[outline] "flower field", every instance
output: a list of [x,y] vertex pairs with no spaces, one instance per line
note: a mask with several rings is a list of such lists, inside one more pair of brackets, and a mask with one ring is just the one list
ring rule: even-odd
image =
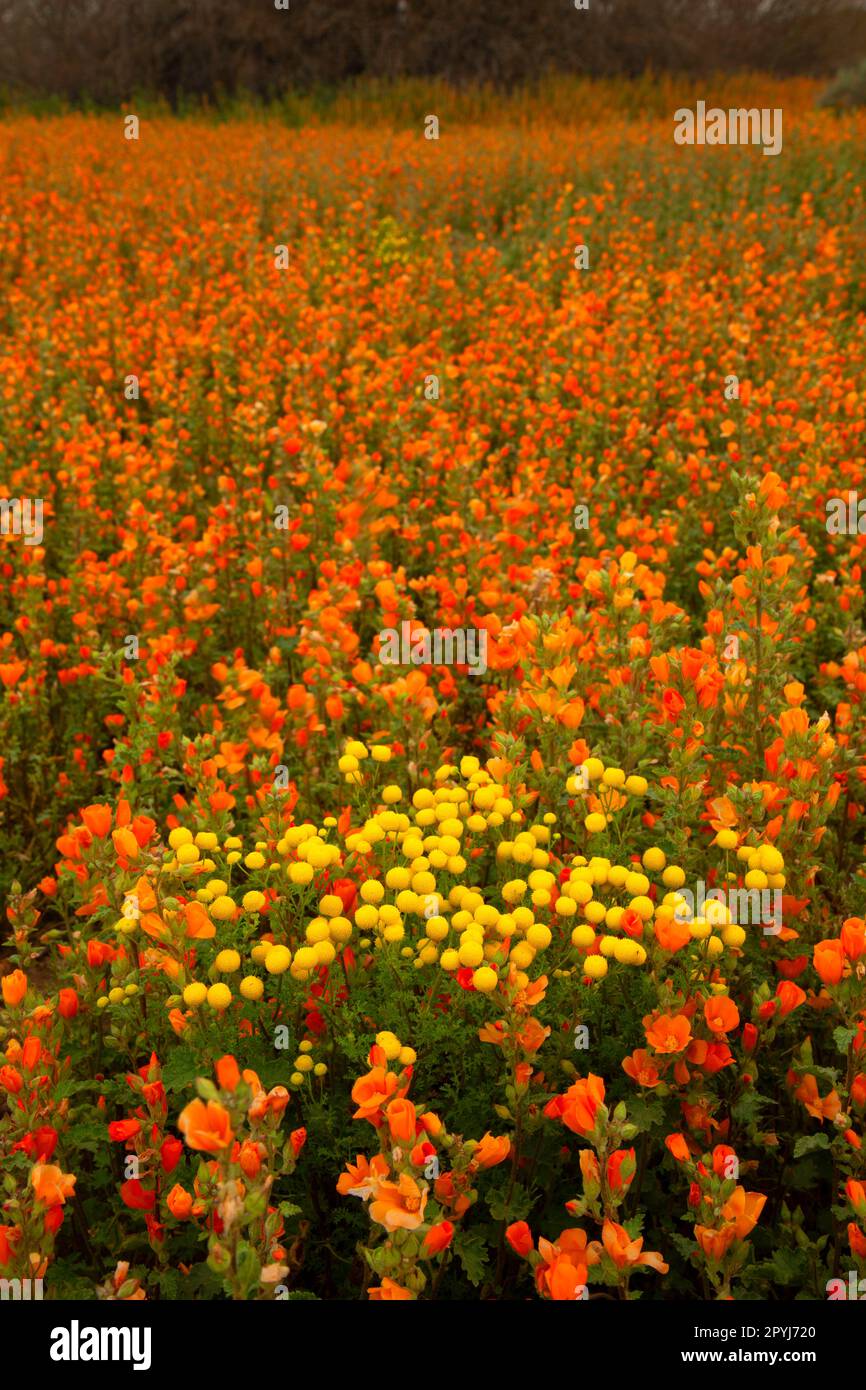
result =
[[866,114],[818,111],[813,82],[720,80],[711,100],[784,111],[783,150],[678,146],[673,112],[707,94],[675,81],[547,83],[508,98],[412,83],[344,91],[327,110],[302,103],[210,114],[108,113],[0,117],[0,896],[0,1278],[42,1280],[49,1300],[827,1300],[866,1278],[866,659],[858,498],[866,449],[866,316],[863,160]]

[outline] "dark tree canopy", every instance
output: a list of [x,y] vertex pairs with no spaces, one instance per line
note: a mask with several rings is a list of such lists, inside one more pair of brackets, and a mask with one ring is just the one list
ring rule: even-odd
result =
[[213,96],[243,90],[263,96],[357,77],[438,76],[458,84],[477,80],[510,85],[556,70],[593,75],[639,74],[648,68],[693,74],[736,69],[762,70],[781,75],[800,73],[826,74],[866,53],[866,7],[863,0],[588,0],[588,10],[576,10],[574,0],[289,0],[289,9],[276,9],[274,0],[0,0],[0,83],[15,91],[116,102],[136,91]]

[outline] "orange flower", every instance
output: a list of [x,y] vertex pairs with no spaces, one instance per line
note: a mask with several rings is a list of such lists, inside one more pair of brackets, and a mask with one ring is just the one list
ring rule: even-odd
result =
[[600,1184],[601,1178],[599,1161],[594,1151],[588,1148],[580,1149],[579,1162],[585,1191],[594,1185],[597,1189]]
[[748,1194],[742,1186],[738,1186],[722,1209],[722,1214],[727,1222],[734,1222],[736,1239],[745,1239],[756,1225],[767,1199],[765,1195],[752,1192]]
[[[622,1226],[606,1218],[602,1230],[602,1244],[604,1249],[618,1269],[646,1265],[665,1275],[669,1268],[658,1251],[642,1253],[643,1238],[632,1238]],[[594,1242],[590,1248],[599,1253],[598,1243]]]
[[544,1027],[533,1017],[529,1017],[515,1035],[515,1039],[522,1051],[529,1055],[535,1055],[551,1032],[550,1026]]
[[274,1085],[267,1094],[266,1101],[266,1108],[267,1112],[273,1115],[281,1115],[286,1109],[290,1101],[290,1095],[286,1087],[279,1085]]
[[683,1051],[689,1043],[691,1036],[690,1020],[683,1014],[672,1015],[646,1016],[643,1021],[647,1042],[657,1053],[668,1054]]
[[218,1086],[225,1091],[234,1092],[240,1080],[240,1072],[235,1058],[230,1055],[226,1055],[217,1061],[215,1068]]
[[596,1257],[590,1253],[585,1232],[574,1229],[562,1232],[555,1243],[539,1237],[538,1252],[541,1258],[535,1269],[536,1285],[540,1294],[554,1301],[575,1301],[587,1287],[588,1264],[596,1262]]
[[866,1217],[866,1188],[861,1181],[853,1179],[848,1179],[846,1183],[846,1194],[849,1201],[857,1213],[859,1217]]
[[673,953],[683,948],[691,939],[691,931],[688,923],[674,919],[659,918],[652,924],[656,940],[663,950]]
[[856,1223],[852,1222],[847,1225],[847,1231],[850,1249],[855,1258],[862,1259],[866,1258],[866,1235],[860,1229]]
[[505,1236],[512,1248],[519,1256],[524,1257],[534,1248],[531,1230],[525,1220],[510,1224],[506,1229]]
[[454,1227],[451,1222],[444,1220],[435,1225],[431,1226],[424,1238],[423,1249],[426,1254],[433,1255],[440,1253],[450,1245],[454,1235]]
[[176,1183],[166,1197],[166,1203],[172,1216],[180,1220],[185,1220],[191,1215],[193,1204],[193,1196],[185,1190],[181,1184]]
[[206,1103],[199,1099],[195,1099],[184,1108],[178,1120],[178,1127],[184,1135],[188,1148],[209,1153],[216,1153],[230,1146],[234,1139],[228,1112],[219,1102],[210,1101]]
[[815,945],[813,955],[813,967],[824,984],[831,985],[839,983],[843,975],[845,959],[843,944],[841,940],[835,939],[819,942]]
[[4,977],[1,982],[3,998],[7,1007],[13,1008],[20,1004],[26,993],[27,987],[27,979],[25,974],[21,969],[16,969]]
[[256,1177],[261,1170],[262,1158],[259,1145],[255,1142],[247,1140],[240,1147],[237,1159],[245,1176],[251,1179]]
[[371,1301],[400,1301],[413,1300],[415,1295],[392,1279],[384,1277],[381,1286],[368,1288],[367,1292]]
[[185,937],[196,940],[210,940],[216,935],[216,928],[202,904],[196,900],[192,900],[184,905],[183,912],[186,924]]
[[388,1160],[382,1155],[377,1155],[369,1162],[364,1155],[358,1154],[355,1164],[348,1163],[345,1171],[337,1180],[337,1190],[342,1195],[352,1194],[365,1199],[376,1190],[380,1182],[387,1177],[389,1170]]
[[695,1225],[694,1234],[697,1242],[707,1259],[717,1262],[722,1260],[736,1237],[736,1230],[734,1224],[729,1224],[718,1230],[702,1225]]
[[640,1085],[647,1088],[653,1088],[659,1084],[661,1078],[658,1068],[652,1055],[644,1049],[638,1049],[622,1061],[623,1070],[635,1081]]
[[679,1162],[683,1162],[688,1161],[691,1155],[685,1137],[680,1133],[674,1133],[666,1137],[665,1142],[666,1146],[674,1158]]
[[67,1198],[73,1196],[76,1180],[75,1175],[64,1174],[58,1166],[40,1163],[31,1168],[30,1181],[39,1202],[50,1208],[64,1205]]
[[827,1097],[822,1099],[819,1093],[816,1078],[811,1074],[807,1074],[795,1090],[795,1097],[803,1103],[807,1111],[814,1117],[822,1120],[826,1118],[833,1119],[841,1112],[841,1103],[835,1090],[831,1090]]
[[0,1225],[0,1268],[6,1267],[15,1252],[13,1248],[21,1234],[20,1228],[8,1225]]
[[784,1018],[807,1000],[806,992],[790,980],[780,981],[776,991],[776,995],[780,1002],[780,1016]]
[[849,960],[858,960],[866,951],[866,924],[861,918],[849,918],[844,922],[841,930],[840,937],[844,953]]
[[409,1174],[401,1174],[397,1182],[382,1181],[378,1185],[369,1209],[371,1219],[391,1232],[398,1229],[415,1230],[422,1224],[428,1195],[426,1186],[422,1189]]
[[507,1136],[494,1137],[488,1131],[477,1144],[472,1155],[471,1167],[486,1169],[503,1162],[509,1155],[511,1148],[511,1142]]
[[385,1111],[391,1137],[396,1141],[408,1143],[414,1141],[416,1130],[416,1113],[414,1105],[408,1100],[404,1098],[399,1098],[390,1102]]
[[716,995],[705,1000],[704,1011],[705,1020],[712,1031],[716,1033],[726,1033],[737,1027],[739,1023],[739,1013],[733,1001],[727,995]]
[[458,1217],[462,1216],[471,1206],[471,1201],[462,1189],[468,1186],[468,1179],[464,1177],[455,1179],[455,1175],[451,1171],[440,1175],[434,1182],[434,1193],[437,1201],[449,1209]]
[[560,1115],[563,1123],[574,1132],[583,1135],[589,1134],[595,1128],[597,1113],[604,1100],[605,1086],[603,1079],[590,1073],[587,1078],[578,1078],[563,1096],[557,1099],[561,1102]]
[[398,1077],[381,1066],[375,1066],[367,1074],[356,1081],[352,1090],[352,1098],[358,1108],[354,1113],[353,1118],[366,1119],[378,1127],[381,1122],[381,1112],[398,1088]]
[[127,828],[123,827],[114,830],[111,835],[115,850],[119,858],[133,863],[138,859],[140,847],[134,834]]
[[102,804],[92,804],[82,810],[82,819],[86,827],[95,838],[104,838],[110,833],[112,822],[112,812],[110,806]]

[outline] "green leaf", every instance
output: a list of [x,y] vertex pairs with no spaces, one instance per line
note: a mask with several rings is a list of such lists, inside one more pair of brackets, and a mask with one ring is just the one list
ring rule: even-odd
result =
[[851,1044],[857,1035],[856,1030],[844,1028],[840,1026],[833,1029],[833,1037],[838,1051],[844,1055],[847,1055]]
[[506,1200],[506,1189],[501,1189],[490,1194],[487,1204],[494,1221],[506,1221],[510,1223],[526,1219],[532,1208],[532,1198],[530,1193],[519,1184],[515,1184],[509,1200]]
[[183,1090],[194,1083],[201,1067],[191,1049],[181,1045],[173,1048],[170,1052],[167,1060],[162,1069],[162,1081],[167,1091],[172,1092]]
[[821,1132],[811,1135],[801,1136],[794,1148],[794,1159],[818,1150],[825,1150],[830,1148],[830,1141],[827,1135]]
[[488,1256],[486,1243],[484,1237],[478,1233],[463,1233],[455,1242],[455,1247],[459,1260],[468,1279],[476,1287],[481,1284],[488,1264]]
[[690,1259],[697,1248],[696,1241],[676,1232],[671,1232],[668,1237],[675,1247],[684,1258]]

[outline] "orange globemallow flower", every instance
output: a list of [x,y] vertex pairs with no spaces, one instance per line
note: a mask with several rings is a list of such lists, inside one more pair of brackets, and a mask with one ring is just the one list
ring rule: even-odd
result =
[[640,1085],[646,1088],[654,1088],[660,1083],[661,1077],[653,1056],[646,1049],[637,1049],[629,1056],[623,1059],[622,1066],[627,1075]]
[[166,1197],[166,1203],[172,1216],[180,1220],[187,1220],[192,1212],[193,1202],[193,1196],[183,1188],[182,1184],[176,1183]]
[[848,1179],[846,1183],[846,1194],[849,1201],[860,1218],[866,1217],[866,1188],[861,1181],[853,1179]]
[[563,1231],[555,1243],[539,1237],[538,1251],[541,1258],[535,1269],[536,1287],[541,1295],[553,1301],[574,1301],[586,1290],[589,1264],[597,1262],[588,1244],[585,1232],[577,1229]]
[[382,1181],[378,1185],[369,1209],[371,1219],[391,1231],[399,1229],[414,1230],[422,1224],[428,1195],[426,1187],[421,1188],[409,1174],[401,1174],[397,1182]]
[[19,1228],[0,1224],[0,1268],[6,1267],[15,1252],[13,1247],[19,1238],[21,1233]]
[[850,1249],[855,1258],[863,1259],[866,1258],[866,1236],[856,1223],[852,1222],[847,1225],[847,1231]]
[[230,1146],[234,1139],[228,1111],[218,1102],[196,1099],[189,1103],[182,1112],[178,1120],[178,1127],[184,1135],[188,1147],[202,1152],[216,1153]]
[[110,806],[102,804],[93,804],[84,808],[81,813],[83,822],[92,835],[97,838],[104,838],[110,833],[112,822],[112,812]]
[[470,1167],[486,1169],[503,1162],[509,1155],[511,1148],[511,1141],[507,1136],[495,1137],[487,1132],[477,1144],[473,1153]]
[[597,1112],[604,1101],[605,1087],[603,1079],[591,1073],[585,1078],[578,1078],[563,1096],[555,1098],[556,1108],[552,1113],[559,1115],[565,1125],[574,1132],[584,1136],[592,1132],[596,1123]]
[[431,1226],[424,1238],[423,1245],[423,1252],[429,1255],[434,1255],[443,1251],[450,1245],[454,1235],[454,1226],[450,1221],[444,1220],[435,1225]]
[[685,1137],[680,1133],[674,1133],[666,1137],[665,1142],[667,1148],[674,1158],[679,1162],[683,1162],[688,1161],[691,1155]]
[[71,988],[64,988],[59,990],[58,999],[58,1012],[63,1019],[70,1020],[78,1015],[80,1005],[77,992]]
[[524,1257],[534,1248],[531,1230],[525,1220],[510,1224],[506,1229],[505,1236],[512,1248],[519,1256]]
[[739,1023],[739,1013],[733,1001],[727,995],[716,995],[705,1000],[704,1011],[705,1020],[712,1031],[716,1033],[726,1033],[737,1027]]
[[842,941],[836,939],[819,942],[815,945],[813,955],[813,967],[824,984],[831,985],[839,983],[843,975],[845,960],[845,954]]
[[579,1152],[579,1162],[585,1190],[587,1185],[600,1185],[601,1175],[599,1161],[594,1151],[587,1147]]
[[356,1195],[364,1199],[370,1196],[377,1188],[380,1182],[387,1178],[389,1167],[388,1160],[382,1155],[376,1155],[369,1162],[364,1155],[358,1154],[355,1164],[347,1164],[345,1173],[341,1174],[336,1184],[338,1192],[342,1195]]
[[21,969],[16,969],[9,974],[4,976],[0,985],[2,989],[3,1000],[7,1007],[14,1008],[23,1000],[27,989],[27,979],[25,974]]
[[780,1017],[786,1017],[794,1010],[805,1002],[807,997],[806,992],[792,981],[784,980],[777,985],[776,996],[780,1002]]
[[692,939],[689,923],[667,918],[657,918],[653,925],[656,940],[663,950],[673,953],[681,949]]
[[694,1230],[695,1237],[702,1251],[707,1258],[717,1262],[721,1261],[736,1238],[736,1230],[734,1224],[730,1223],[719,1230],[702,1225],[695,1225]]
[[73,1195],[77,1177],[70,1174],[64,1174],[58,1166],[47,1164],[35,1164],[31,1171],[30,1182],[38,1200],[44,1205],[50,1208],[64,1205],[67,1198]]
[[367,1119],[377,1127],[381,1122],[381,1112],[398,1089],[398,1077],[381,1066],[376,1066],[355,1082],[352,1091],[352,1098],[357,1107],[352,1118]]
[[22,1090],[23,1084],[23,1078],[20,1072],[13,1066],[5,1065],[0,1068],[0,1088],[12,1094],[17,1094]]
[[414,1105],[407,1099],[400,1098],[392,1101],[387,1107],[385,1111],[391,1137],[396,1141],[408,1143],[414,1140],[416,1131],[416,1113]]
[[256,1142],[247,1140],[239,1148],[237,1159],[245,1176],[252,1179],[256,1177],[261,1170],[262,1156],[260,1152],[260,1147]]
[[391,1279],[386,1277],[382,1282],[381,1286],[368,1288],[368,1296],[371,1301],[403,1301],[415,1299],[415,1295],[411,1292]]
[[841,1102],[836,1091],[832,1090],[825,1098],[821,1098],[815,1076],[808,1073],[802,1080],[794,1093],[796,1098],[802,1102],[809,1114],[818,1119],[827,1119],[834,1120],[841,1111]]
[[850,960],[856,960],[866,953],[866,924],[861,918],[849,918],[843,924],[840,935],[840,939],[845,956]]
[[217,1061],[215,1069],[219,1088],[225,1091],[234,1092],[240,1080],[240,1073],[237,1062],[233,1056],[227,1054]]
[[643,1238],[632,1238],[622,1226],[606,1218],[602,1230],[602,1243],[594,1242],[590,1248],[599,1255],[602,1247],[618,1268],[633,1267],[646,1264],[662,1274],[666,1274],[669,1268],[659,1252],[642,1252]]
[[661,1015],[657,1017],[647,1016],[643,1021],[647,1042],[657,1053],[666,1054],[676,1053],[684,1050],[691,1039],[691,1027],[688,1017],[682,1013],[671,1016]]
[[132,831],[124,827],[116,829],[112,832],[112,841],[118,857],[134,863],[138,858],[140,849],[138,841]]
[[756,1225],[767,1199],[764,1194],[749,1192],[739,1185],[722,1209],[722,1214],[726,1221],[734,1223],[736,1239],[745,1239]]

